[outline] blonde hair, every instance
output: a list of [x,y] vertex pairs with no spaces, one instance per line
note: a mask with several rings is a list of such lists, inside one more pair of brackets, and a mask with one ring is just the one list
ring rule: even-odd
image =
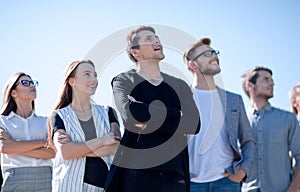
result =
[[[298,84],[291,89],[289,93],[291,105],[292,103],[292,100],[295,100],[295,97],[298,95],[300,95],[300,81]],[[294,108],[292,104],[292,111],[297,115],[298,113],[298,111],[296,107],[295,106]]]

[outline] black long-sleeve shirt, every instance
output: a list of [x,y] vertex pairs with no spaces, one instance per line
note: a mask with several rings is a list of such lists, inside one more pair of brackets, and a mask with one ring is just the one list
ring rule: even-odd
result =
[[[186,134],[194,134],[199,132],[200,128],[200,120],[198,110],[194,102],[190,88],[183,80],[173,77],[163,73],[163,82],[156,86],[150,83],[137,74],[134,69],[115,77],[112,81],[113,92],[116,105],[121,115],[125,129],[121,145],[126,147],[119,149],[115,157],[115,164],[127,168],[135,169],[168,170],[174,171],[186,176],[188,173],[188,162]],[[148,126],[143,130],[134,125],[143,123]],[[128,99],[128,95],[134,98],[138,102],[133,102]]]

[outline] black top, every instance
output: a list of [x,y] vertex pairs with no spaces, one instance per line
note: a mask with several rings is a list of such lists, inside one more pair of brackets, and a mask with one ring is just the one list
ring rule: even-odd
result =
[[[131,70],[126,73],[119,74],[112,81],[113,92],[116,105],[122,117],[125,129],[120,147],[115,156],[114,163],[120,167],[132,169],[157,170],[165,170],[174,171],[184,176],[188,180],[189,175],[187,143],[186,134],[194,134],[199,132],[200,128],[200,122],[199,113],[193,99],[191,89],[183,80],[172,77],[166,74],[162,74],[164,79],[160,84],[156,86],[150,83],[137,74],[135,70]],[[146,128],[142,130],[134,125],[143,123],[146,124]],[[128,101],[128,95],[132,96],[137,102]],[[140,150],[130,150],[132,149],[142,149]]]
[[[108,169],[106,164],[103,160],[102,158],[96,157],[86,157],[85,171],[84,176],[84,182],[95,186],[103,188],[105,183],[106,178],[108,173]],[[93,118],[91,118],[87,121],[83,121],[79,120],[79,121],[82,127],[82,125],[88,126],[89,132],[87,138],[86,136],[86,141],[89,140],[96,138],[96,132],[93,121]],[[55,114],[52,122],[52,127],[54,127],[52,136],[58,129],[65,129],[65,127],[63,121],[58,114]],[[108,115],[109,117],[109,121],[110,123],[114,122],[118,123],[118,121],[116,117],[115,112],[113,108],[109,107]],[[85,130],[84,132],[86,134],[87,134]]]

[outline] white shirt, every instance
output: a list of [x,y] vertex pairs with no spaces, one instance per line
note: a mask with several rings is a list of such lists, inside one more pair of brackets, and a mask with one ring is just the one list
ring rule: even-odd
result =
[[[38,116],[33,112],[29,117],[25,119],[12,111],[8,116],[1,115],[0,120],[0,127],[4,128],[10,135],[13,140],[39,140],[43,140],[47,139],[47,117]],[[25,156],[16,154],[5,154],[1,153],[1,160],[2,172],[4,173],[7,169],[11,168],[24,167],[47,166],[52,166],[51,159],[39,159]]]
[[232,163],[234,157],[228,140],[228,136],[226,132],[226,127],[224,123],[225,116],[224,115],[222,103],[217,90],[207,90],[193,89],[194,99],[200,113],[201,127],[199,134],[195,135],[189,135],[189,155],[190,173],[197,175],[190,181],[199,183],[210,182],[217,180],[223,177],[224,169],[229,167]]

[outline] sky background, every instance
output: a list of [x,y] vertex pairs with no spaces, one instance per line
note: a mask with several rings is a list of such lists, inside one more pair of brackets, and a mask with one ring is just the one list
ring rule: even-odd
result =
[[[0,85],[1,91],[10,76],[20,71],[30,74],[32,78],[39,81],[38,94],[36,101],[36,112],[41,115],[49,115],[58,98],[58,94],[62,79],[62,75],[66,65],[75,60],[80,60],[88,57],[90,53],[99,51],[99,56],[95,60],[99,76],[99,86],[94,98],[98,103],[112,105],[110,82],[113,76],[131,67],[132,63],[124,53],[126,30],[137,25],[151,25],[158,28],[157,33],[165,47],[166,57],[164,61],[168,66],[179,71],[186,81],[190,81],[192,77],[185,67],[181,56],[182,52],[175,46],[168,46],[174,41],[186,40],[186,46],[191,43],[190,40],[208,37],[212,39],[212,47],[220,51],[221,78],[225,89],[242,95],[246,106],[250,104],[241,87],[241,75],[247,70],[257,65],[272,68],[275,84],[274,97],[270,101],[272,105],[286,110],[291,111],[288,94],[289,90],[300,81],[299,71],[300,59],[300,0],[217,0],[211,1],[193,0],[177,1],[171,0],[135,1],[69,0],[40,1],[36,0],[0,0],[0,59]],[[184,32],[183,38],[171,35],[179,31]],[[109,55],[105,63],[98,63],[105,55]]]

